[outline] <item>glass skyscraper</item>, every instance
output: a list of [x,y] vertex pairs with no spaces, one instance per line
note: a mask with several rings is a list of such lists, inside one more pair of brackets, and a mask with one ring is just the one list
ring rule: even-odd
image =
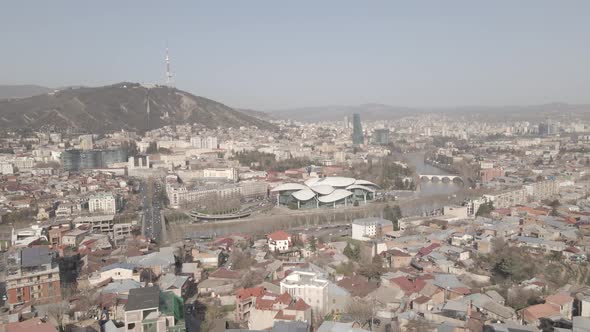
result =
[[360,114],[353,114],[353,129],[352,140],[354,145],[360,145],[364,143],[364,138],[361,121],[360,116]]

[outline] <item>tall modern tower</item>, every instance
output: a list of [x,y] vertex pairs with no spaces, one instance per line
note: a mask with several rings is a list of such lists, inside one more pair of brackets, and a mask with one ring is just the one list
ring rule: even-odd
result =
[[360,145],[364,143],[364,138],[362,126],[360,116],[360,114],[353,114],[353,129],[352,140],[354,145]]
[[170,87],[172,86],[172,75],[170,69],[170,60],[168,52],[168,47],[166,50],[166,55],[165,59],[166,65],[166,85]]

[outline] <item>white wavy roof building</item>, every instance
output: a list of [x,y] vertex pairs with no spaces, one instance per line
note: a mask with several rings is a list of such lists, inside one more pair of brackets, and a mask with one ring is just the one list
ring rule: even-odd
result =
[[291,193],[289,194],[298,201],[308,201],[315,198],[322,203],[333,203],[347,198],[353,196],[355,190],[361,190],[365,192],[374,194],[376,190],[379,186],[367,180],[359,180],[347,177],[327,177],[323,178],[311,178],[302,183],[286,183],[279,185],[270,191],[279,195]]

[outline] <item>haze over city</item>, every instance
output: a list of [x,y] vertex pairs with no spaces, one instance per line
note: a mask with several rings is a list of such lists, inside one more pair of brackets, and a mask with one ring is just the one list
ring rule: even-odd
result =
[[590,3],[586,1],[528,1],[483,2],[463,1],[428,2],[378,1],[368,3],[351,1],[300,1],[287,3],[274,1],[228,2],[183,1],[172,3],[149,1],[135,2],[102,1],[82,4],[69,1],[48,2],[22,1],[7,3],[0,14],[0,35],[3,41],[3,60],[0,64],[0,84],[37,84],[53,88],[80,85],[95,86],[127,81],[146,83],[164,83],[164,50],[169,47],[175,85],[189,92],[221,101],[233,107],[267,110],[308,106],[341,105],[379,103],[397,106],[428,107],[528,105],[554,102],[589,103],[587,88],[590,84],[590,44],[588,40]]
[[590,332],[590,83],[589,2],[585,1],[265,1],[120,1],[76,2],[67,0],[47,2],[20,1],[4,4],[0,13],[0,33],[3,55],[0,65],[0,332]]

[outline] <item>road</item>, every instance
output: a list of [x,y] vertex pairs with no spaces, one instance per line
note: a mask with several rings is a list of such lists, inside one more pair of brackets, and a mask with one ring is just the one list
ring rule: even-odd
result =
[[343,224],[337,225],[334,224],[330,225],[324,225],[316,227],[304,228],[296,228],[288,230],[293,233],[298,233],[305,234],[308,236],[314,236],[319,239],[320,238],[325,241],[337,241],[343,237],[351,236],[350,224]]
[[143,181],[140,186],[140,192],[142,203],[143,216],[142,231],[144,235],[151,238],[158,243],[162,241],[162,219],[161,215],[162,203],[159,198],[160,197],[159,192],[164,190],[163,184],[156,180],[148,180],[147,182]]
[[193,303],[185,303],[184,308],[185,312],[184,315],[186,331],[189,332],[199,332],[200,330],[201,320],[197,317],[199,314],[196,309],[198,309],[200,305]]

